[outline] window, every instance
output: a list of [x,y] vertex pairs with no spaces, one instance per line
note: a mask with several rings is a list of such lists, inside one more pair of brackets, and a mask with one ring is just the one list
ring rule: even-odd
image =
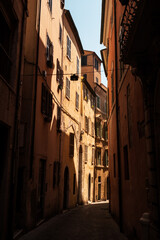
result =
[[50,69],[51,68],[53,67],[53,45],[47,33],[47,46],[46,51],[47,61],[47,65]]
[[77,74],[79,74],[79,58],[77,56]]
[[96,83],[98,83],[98,78],[96,76]]
[[98,176],[98,181],[100,184],[101,180],[101,176]]
[[57,58],[57,72],[56,79],[58,83],[59,81],[59,88],[61,88],[62,90],[63,86],[63,71],[61,67],[60,66],[59,60]]
[[89,132],[89,119],[86,115],[85,117],[85,130],[88,134]]
[[52,95],[48,89],[47,89],[43,83],[42,84],[42,88],[41,103],[41,111],[44,116],[45,120],[47,121],[51,121],[52,115]]
[[69,155],[70,157],[74,157],[74,133],[70,133],[70,142]]
[[59,25],[59,40],[62,45],[62,28],[60,23]]
[[111,74],[111,87],[112,101],[112,105],[114,101],[114,71],[113,62],[112,60]]
[[75,190],[76,182],[76,174],[74,172],[73,179],[73,194],[75,194]]
[[76,110],[80,109],[79,108],[79,95],[76,91]]
[[94,138],[94,134],[95,130],[94,127],[94,123],[92,121],[92,135]]
[[100,98],[97,94],[96,100],[96,104],[97,108],[101,109],[100,108]]
[[95,159],[95,150],[96,149],[92,148],[92,165],[94,165]]
[[68,35],[67,37],[67,56],[71,61],[71,41]]
[[91,93],[90,95],[90,100],[91,108],[94,108],[94,97]]
[[61,109],[58,105],[57,107],[57,131],[59,131],[61,127]]
[[128,146],[126,146],[128,145],[124,146],[123,150],[124,158],[124,172],[125,180],[129,180],[129,169],[128,154]]
[[69,100],[70,98],[70,81],[67,77],[66,79],[66,96]]
[[105,140],[108,140],[108,129],[107,122],[104,122],[103,129],[103,136]]
[[83,87],[83,96],[84,100],[88,101],[88,90],[85,86],[84,84]]
[[82,56],[81,59],[81,66],[86,66],[87,64],[87,56]]
[[116,158],[114,153],[113,156],[113,167],[114,175],[114,179],[116,176]]
[[85,163],[87,163],[88,159],[88,146],[85,145]]
[[99,68],[98,63],[98,61],[95,57],[95,65],[94,65],[97,71],[98,71],[98,66]]
[[104,166],[108,166],[108,150],[105,150],[104,155]]
[[52,12],[52,0],[48,0],[48,3],[51,14]]
[[1,11],[0,12],[0,27],[1,31],[0,38],[0,74],[3,78],[5,80],[10,84],[11,84],[11,78],[10,78],[12,62],[11,55],[12,48],[14,47],[13,42],[14,31],[13,27],[8,25],[8,23],[3,15]]
[[101,148],[97,149],[96,154],[96,158],[97,162],[96,160],[97,164],[97,165],[101,165],[101,149],[99,149]]
[[97,137],[101,138],[102,136],[102,130],[101,121],[97,120],[96,121],[96,137]]

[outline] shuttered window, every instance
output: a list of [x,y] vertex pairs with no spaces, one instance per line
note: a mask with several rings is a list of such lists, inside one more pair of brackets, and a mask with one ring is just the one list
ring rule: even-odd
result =
[[47,89],[43,83],[42,84],[42,88],[41,103],[41,111],[44,116],[45,120],[50,121],[51,121],[52,115],[52,95],[48,89]]
[[70,81],[67,77],[66,79],[66,96],[69,100],[70,98]]
[[76,110],[80,109],[79,108],[79,95],[76,91]]
[[67,37],[67,56],[71,61],[71,41],[68,35]]

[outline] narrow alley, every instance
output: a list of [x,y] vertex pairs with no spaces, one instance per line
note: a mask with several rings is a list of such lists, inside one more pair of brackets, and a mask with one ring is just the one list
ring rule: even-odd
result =
[[63,212],[63,214],[58,215],[54,217],[48,221],[44,223],[32,231],[20,238],[20,240],[52,240],[50,239],[59,240],[61,239],[66,240],[90,240],[88,239],[97,240],[126,240],[126,238],[120,233],[119,228],[109,213],[108,208],[108,203],[104,202],[99,203],[86,205],[82,205],[68,211]]

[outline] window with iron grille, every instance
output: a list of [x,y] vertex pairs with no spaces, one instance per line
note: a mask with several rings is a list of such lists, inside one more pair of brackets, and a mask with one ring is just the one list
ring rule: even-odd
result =
[[51,14],[52,12],[52,0],[48,0],[48,3]]
[[[0,10],[0,27],[1,31],[0,38],[0,74],[1,76],[5,81],[11,85],[14,83],[11,83],[11,71],[12,65],[13,63],[11,54],[13,49],[16,45],[13,41],[15,36],[15,28],[17,25],[15,21],[15,19],[10,19],[7,21],[5,16]],[[15,25],[11,25],[14,24],[15,22]],[[17,57],[16,55],[15,58]],[[15,48],[14,50],[16,50]]]
[[71,61],[71,41],[68,35],[67,37],[67,56]]
[[94,66],[98,72],[99,64],[98,66],[98,61],[95,57],[95,65]]
[[86,66],[87,64],[87,56],[82,56],[81,59],[81,66]]
[[98,83],[98,78],[96,76],[96,83]]
[[48,89],[47,89],[43,83],[42,84],[42,88],[41,103],[41,111],[44,116],[45,120],[47,121],[51,121],[52,115],[52,95]]
[[76,110],[80,109],[79,108],[79,95],[76,91]]
[[66,96],[69,100],[70,98],[70,81],[67,77],[66,79]]
[[47,33],[47,42],[46,53],[47,61],[47,65],[49,68],[53,68],[53,45]]
[[69,151],[69,155],[70,157],[74,157],[74,133],[70,133],[70,140]]
[[97,165],[101,165],[101,149],[99,148],[97,148],[96,153],[96,161]]
[[85,145],[85,163],[89,162],[88,161],[88,146]]

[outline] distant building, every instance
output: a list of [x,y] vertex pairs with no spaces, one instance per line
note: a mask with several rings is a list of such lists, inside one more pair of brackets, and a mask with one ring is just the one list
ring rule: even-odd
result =
[[85,78],[83,78],[81,88],[81,121],[80,143],[79,156],[79,203],[88,203],[88,201],[94,202],[94,175],[95,153],[95,96],[96,96],[94,91],[91,87],[90,85]]
[[101,60],[95,52],[84,50],[84,56],[82,56],[82,74],[86,80],[87,80],[94,90],[96,95],[95,116],[95,150],[94,173],[94,198],[93,196],[94,201],[107,200],[107,191],[109,196],[109,183],[107,187],[108,170],[108,141],[107,118],[107,103],[108,99],[107,94],[107,89],[101,82]]
[[159,29],[160,3],[157,1],[141,1],[121,0],[117,1],[103,0],[102,5],[101,41],[106,47],[102,52],[103,62],[108,81],[109,95],[109,119],[108,123],[109,137],[109,165],[111,188],[111,199],[110,203],[111,213],[119,223],[121,229],[129,238],[142,239],[160,239],[160,204],[159,200],[160,192],[160,184],[159,143],[159,103],[159,54],[160,50],[159,43]]

